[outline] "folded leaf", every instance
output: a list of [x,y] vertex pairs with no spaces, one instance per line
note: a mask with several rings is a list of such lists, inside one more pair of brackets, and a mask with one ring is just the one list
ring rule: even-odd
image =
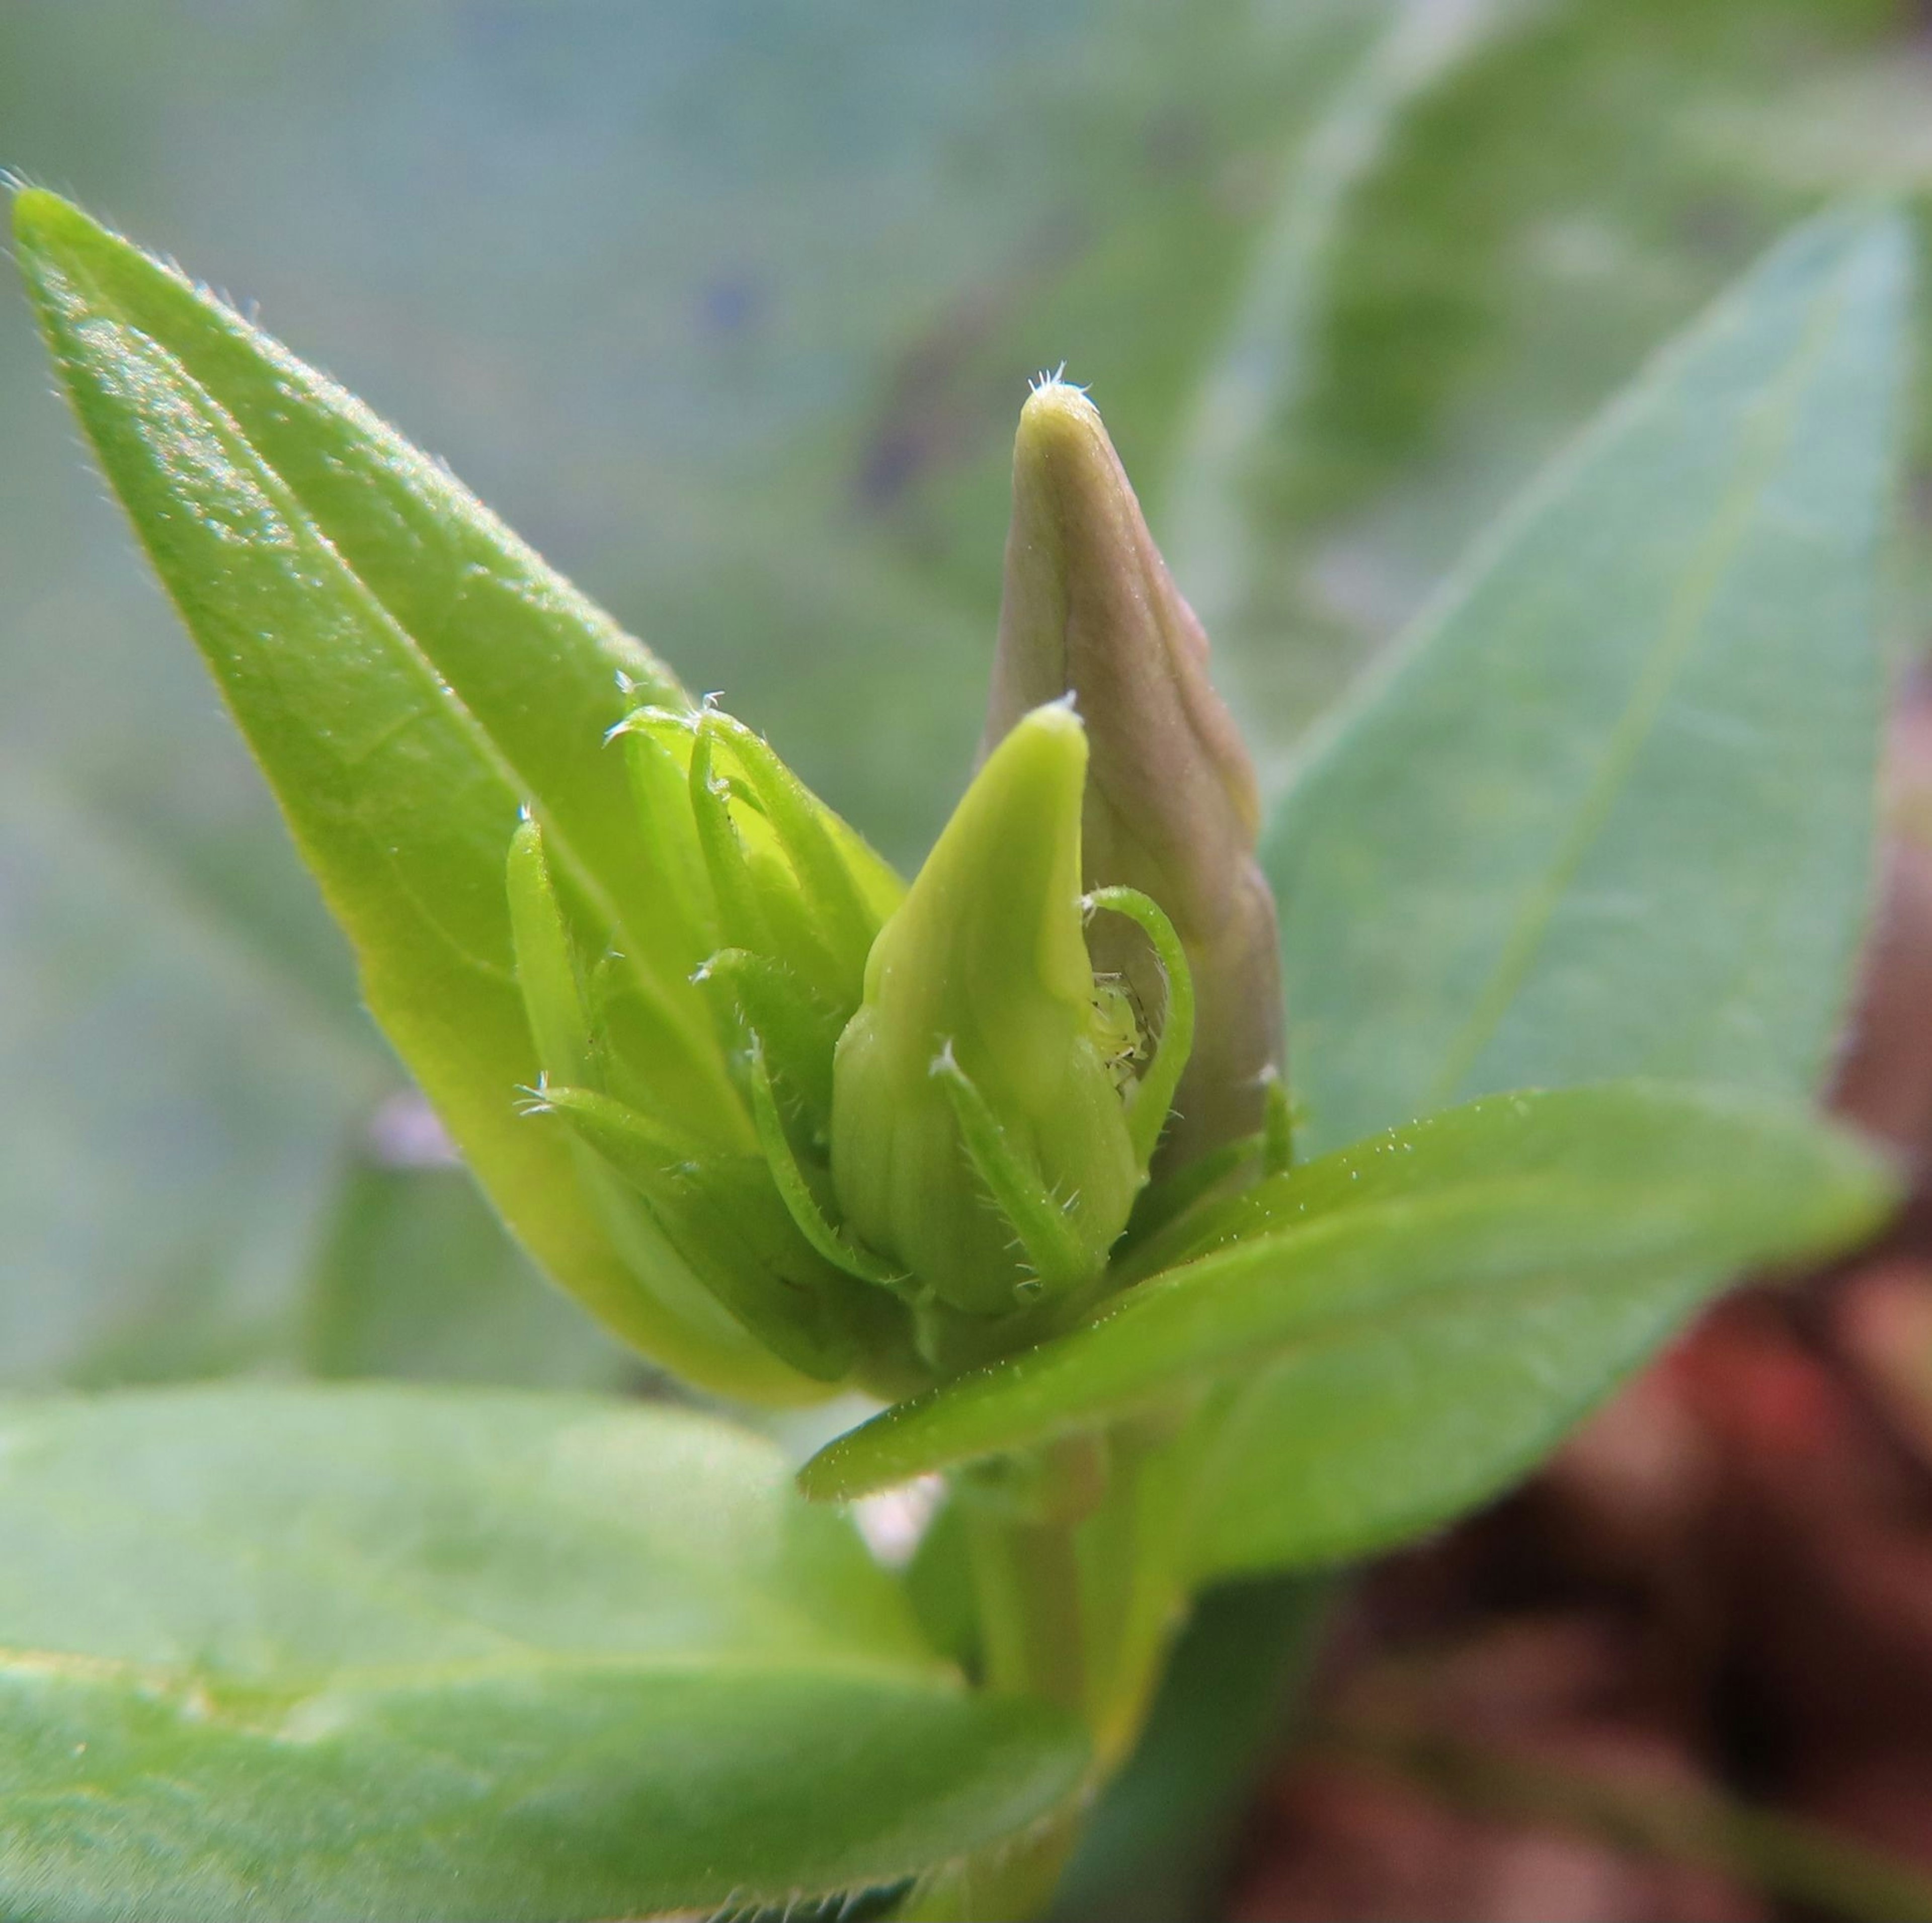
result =
[[[1346,1411],[1345,1422],[1295,1429],[1292,1457],[1254,1452],[1239,1466],[1253,1550],[1238,1555],[1233,1522],[1213,1525],[1202,1568],[1303,1561],[1334,1547],[1323,1484],[1372,1450],[1383,1472],[1353,1487],[1347,1517],[1360,1541],[1436,1520],[1518,1471],[1629,1364],[1630,1328],[1652,1340],[1673,1316],[1746,1266],[1826,1254],[1866,1231],[1888,1203],[1889,1182],[1867,1151],[1800,1110],[1731,1095],[1631,1083],[1493,1098],[1364,1142],[1268,1185],[1273,1219],[1249,1223],[1250,1234],[1128,1290],[1100,1320],[887,1411],[821,1451],[801,1474],[814,1498],[851,1498],[916,1475],[1221,1392],[1270,1393],[1292,1368],[1298,1394]],[[1534,1339],[1512,1362],[1516,1394],[1501,1406],[1484,1399],[1494,1367],[1524,1329]],[[1444,1406],[1461,1412],[1454,1474],[1447,1473],[1430,1424]],[[1207,1425],[1195,1434],[1216,1455],[1203,1487],[1214,1490],[1239,1430]]]
[[[638,698],[683,702],[666,672],[526,549],[441,469],[221,304],[49,193],[23,191],[14,203],[18,256],[64,382],[110,481],[274,789],[296,842],[355,944],[366,999],[504,1213],[541,1262],[628,1340],[704,1384],[752,1396],[802,1392],[803,1384],[718,1313],[661,1238],[628,1261],[578,1194],[565,1143],[521,1122],[513,1104],[538,1068],[515,984],[502,864],[522,805],[536,809],[560,882],[628,957],[650,954],[625,928],[651,925],[646,861],[621,753],[598,744]],[[708,1033],[710,1017],[691,985],[678,974],[652,984]]]
[[806,1508],[768,1445],[706,1418],[580,1398],[385,1390],[226,1389],[6,1406],[0,1422],[0,1910],[13,1916],[603,1919],[809,1895],[892,1879],[1016,1832],[1074,1788],[1084,1764],[1082,1740],[1066,1718],[1027,1699],[976,1695],[924,1644],[903,1595],[839,1518]]
[[1838,1032],[1870,900],[1874,768],[1883,693],[1875,613],[1877,553],[1890,482],[1909,261],[1907,232],[1898,218],[1852,211],[1801,229],[1652,367],[1474,556],[1388,675],[1376,680],[1306,767],[1264,843],[1264,863],[1282,910],[1292,1080],[1317,1152],[1484,1092],[1635,1073],[1804,1093],[1814,1086]]

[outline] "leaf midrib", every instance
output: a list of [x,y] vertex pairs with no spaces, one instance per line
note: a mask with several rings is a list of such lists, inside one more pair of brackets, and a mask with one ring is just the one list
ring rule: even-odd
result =
[[1756,508],[1792,433],[1799,402],[1815,365],[1828,346],[1847,295],[1848,269],[1843,266],[1814,300],[1801,340],[1775,385],[1759,397],[1732,476],[1692,563],[1681,578],[1645,659],[1630,699],[1611,735],[1600,764],[1544,875],[1526,891],[1488,981],[1478,995],[1420,1105],[1423,1113],[1446,1106],[1455,1098],[1526,982],[1565,894],[1604,829],[1640,754],[1657,726],[1666,701],[1701,637],[1731,561],[1750,529]]
[[224,1713],[219,1706],[225,1694],[236,1698],[235,1709],[286,1713],[305,1703],[334,1696],[429,1693],[493,1682],[547,1677],[636,1679],[692,1677],[735,1681],[864,1682],[898,1688],[909,1694],[963,1695],[967,1687],[958,1672],[940,1660],[917,1665],[845,1646],[782,1652],[690,1649],[572,1651],[535,1649],[437,1661],[348,1664],[331,1668],[278,1670],[260,1675],[214,1670],[197,1665],[24,1646],[0,1646],[0,1684],[43,1681],[89,1687],[130,1688],[157,1701],[194,1704],[193,1720],[263,1733],[260,1714]]
[[[308,502],[215,395],[202,383],[170,347],[139,325],[83,262],[64,253],[50,260],[58,275],[79,293],[82,283],[94,298],[94,313],[106,316],[164,360],[174,376],[194,395],[206,424],[246,451],[261,475],[270,481],[286,518],[338,566],[364,605],[382,625],[404,659],[515,802],[531,802],[543,810],[547,845],[583,895],[611,928],[620,932],[619,947],[628,954],[638,945],[622,936],[624,923],[600,876],[585,859],[494,732],[484,723],[415,635],[353,565],[315,517]],[[466,951],[466,958],[494,980],[508,984],[512,978],[506,968]],[[162,589],[190,634],[196,625],[163,574]],[[58,337],[51,340],[56,360],[73,376],[80,371]],[[632,960],[628,964],[647,993],[654,987]],[[82,330],[70,313],[67,319],[77,339]]]
[[1376,1232],[1487,1209],[1516,1204],[1528,1212],[1576,1213],[1622,1200],[1641,1200],[1631,1216],[1656,1220],[1665,1215],[1666,1199],[1673,1195],[1707,1196],[1708,1183],[1646,1178],[1640,1182],[1603,1177],[1589,1171],[1534,1168],[1442,1181],[1406,1192],[1338,1200],[1309,1215],[1243,1224],[1220,1243],[1179,1258],[1117,1299],[1115,1313],[1130,1310],[1136,1301],[1160,1300],[1185,1278],[1190,1289],[1203,1285],[1192,1272],[1208,1264],[1233,1267],[1270,1251],[1296,1260],[1312,1244],[1318,1257],[1321,1245],[1364,1224]]

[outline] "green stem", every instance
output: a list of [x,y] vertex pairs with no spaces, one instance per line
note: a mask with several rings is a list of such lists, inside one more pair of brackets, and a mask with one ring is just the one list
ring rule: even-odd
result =
[[984,1683],[994,1691],[1035,1695],[1079,1714],[1085,1714],[1088,1673],[1079,1560],[1074,1527],[1064,1521],[1016,1521],[977,1508],[968,1517],[968,1543],[978,1604]]
[[1003,1479],[962,1484],[957,1490],[976,1604],[983,1686],[1046,1699],[1079,1715],[1090,1733],[1093,1764],[1079,1791],[1042,1826],[998,1849],[946,1868],[924,1883],[901,1915],[931,1923],[949,1918],[1017,1919],[1045,1913],[1100,1789],[1131,1751],[1146,1718],[1167,1651],[1184,1616],[1180,1544],[1196,1453],[1172,1428],[1122,1427],[1108,1437],[1072,1438],[1012,1464]]
[[1108,1783],[1082,1824],[1081,1842],[1054,1896],[1054,1923],[1204,1923],[1218,1913],[1234,1838],[1262,1766],[1287,1736],[1315,1661],[1340,1583],[1328,1574],[1249,1579],[1218,1586],[1202,1597],[1166,1663],[1153,1708],[1130,1759]]
[[[1090,1680],[1078,1517],[1064,1514],[1034,1519],[1009,1514],[986,1494],[962,1493],[968,1554],[977,1604],[982,1683],[988,1688],[1040,1697],[1084,1717],[1088,1712]],[[947,1866],[921,1883],[899,1913],[902,1923],[986,1923],[986,1919],[1018,1919],[1045,1915],[1079,1838],[1095,1786],[1090,1779],[1074,1797],[1025,1834]],[[1050,1451],[1032,1481],[1036,1490],[1060,1494],[1082,1480],[1084,1464],[1053,1460]]]

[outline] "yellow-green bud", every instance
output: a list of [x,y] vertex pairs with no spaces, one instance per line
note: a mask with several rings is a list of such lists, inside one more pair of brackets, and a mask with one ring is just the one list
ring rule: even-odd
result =
[[[1267,1082],[1282,1065],[1283,1014],[1274,903],[1253,856],[1260,813],[1254,772],[1232,718],[1207,679],[1207,637],[1168,574],[1097,411],[1081,390],[1055,380],[1040,384],[1022,410],[1015,449],[1012,504],[998,641],[983,752],[992,752],[1023,714],[1070,693],[1088,727],[1092,757],[1084,813],[1085,885],[1126,885],[1148,894],[1171,917],[1192,968],[1197,1002],[1196,1041],[1161,1152],[1169,1167],[1264,1125]],[[1101,970],[1120,972],[1147,1008],[1161,1006],[1161,978],[1145,938],[1132,924],[1108,917],[1093,929],[1094,963]]]
[[839,1040],[834,1067],[831,1173],[847,1229],[955,1308],[982,1316],[1004,1314],[1080,1286],[1099,1272],[1144,1178],[1106,1044],[1084,930],[1080,876],[1081,804],[1088,759],[1085,729],[1070,706],[1055,703],[1022,717],[983,765],[898,911],[881,930],[867,961],[862,1004]]

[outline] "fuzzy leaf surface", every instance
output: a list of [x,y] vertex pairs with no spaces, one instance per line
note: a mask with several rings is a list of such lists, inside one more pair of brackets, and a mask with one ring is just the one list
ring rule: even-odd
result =
[[1058,1714],[1024,1699],[978,1697],[923,1642],[902,1592],[841,1519],[800,1502],[771,1445],[706,1417],[586,1398],[393,1388],[236,1388],[11,1403],[0,1411],[0,1908],[19,1918],[605,1918],[824,1892],[894,1878],[1020,1828],[1072,1787],[1084,1763],[1081,1737]]

